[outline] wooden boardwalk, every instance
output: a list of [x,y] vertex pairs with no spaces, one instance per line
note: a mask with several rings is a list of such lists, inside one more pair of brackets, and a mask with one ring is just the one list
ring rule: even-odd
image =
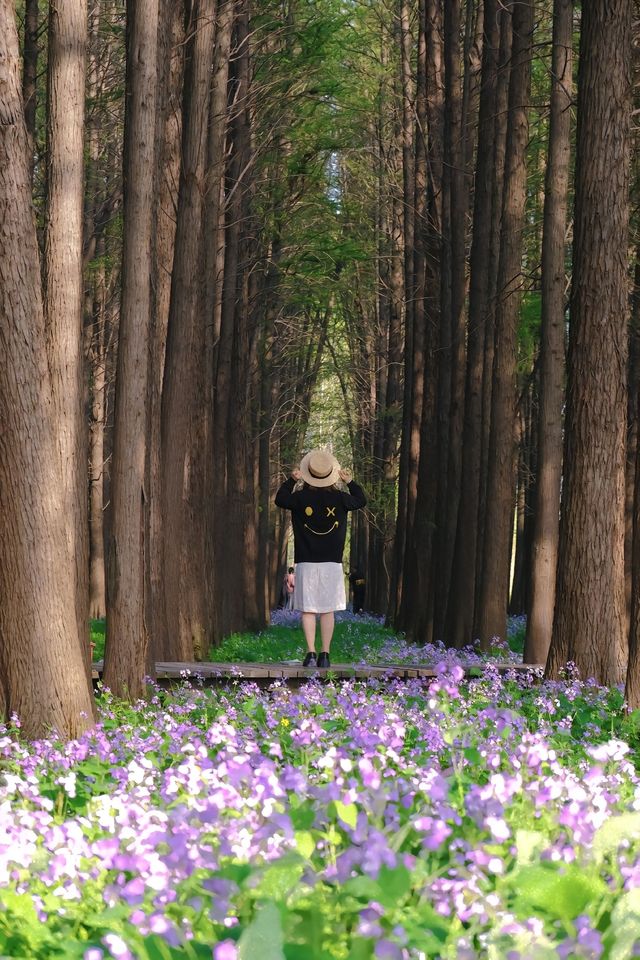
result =
[[[272,663],[156,662],[156,677],[159,684],[165,686],[184,681],[202,682],[206,685],[248,681],[263,684],[280,680],[292,685],[297,685],[312,678],[344,680],[392,679],[405,680],[418,678],[428,680],[437,677],[435,667],[406,664],[350,664],[340,663],[332,664],[330,670],[308,669],[303,667],[301,662],[296,664],[281,662]],[[498,662],[492,665],[501,675],[508,672],[525,673],[532,670],[542,670],[544,665]],[[478,677],[482,672],[482,667],[475,663],[460,662],[467,678]],[[103,664],[100,660],[93,664],[93,680],[101,680]]]

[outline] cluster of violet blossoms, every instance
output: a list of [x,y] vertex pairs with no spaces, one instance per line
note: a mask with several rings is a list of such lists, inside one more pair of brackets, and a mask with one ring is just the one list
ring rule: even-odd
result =
[[15,917],[28,899],[45,931],[39,956],[55,956],[55,943],[65,938],[69,955],[91,960],[145,958],[159,941],[176,955],[242,960],[267,936],[273,960],[296,948],[310,958],[358,956],[404,960],[427,958],[600,958],[625,935],[629,957],[640,953],[640,785],[625,742],[605,739],[596,723],[592,746],[571,740],[571,715],[559,710],[558,703],[589,705],[595,716],[606,713],[606,692],[570,677],[564,684],[541,684],[536,676],[502,678],[489,663],[480,679],[464,684],[462,667],[451,656],[439,666],[436,682],[309,683],[295,692],[278,683],[266,693],[249,684],[211,690],[185,685],[169,697],[156,690],[150,700],[126,709],[104,695],[99,726],[71,744],[51,739],[25,745],[11,726],[0,729],[0,955],[7,956]]

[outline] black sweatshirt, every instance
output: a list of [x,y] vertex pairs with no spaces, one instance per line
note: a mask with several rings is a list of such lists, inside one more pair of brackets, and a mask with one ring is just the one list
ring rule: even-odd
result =
[[367,502],[361,487],[352,480],[348,485],[348,493],[328,487],[315,487],[305,484],[303,489],[293,492],[296,480],[290,478],[282,484],[275,497],[275,505],[291,511],[295,545],[294,562],[332,562],[341,563],[346,535],[348,511],[363,508]]

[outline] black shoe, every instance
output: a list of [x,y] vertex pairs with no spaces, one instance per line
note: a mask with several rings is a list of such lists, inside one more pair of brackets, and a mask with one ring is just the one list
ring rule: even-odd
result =
[[315,652],[308,652],[304,659],[303,663],[303,667],[317,667],[317,660]]
[[330,659],[329,654],[325,652],[320,652],[317,663],[318,668],[325,668],[325,669],[330,667]]

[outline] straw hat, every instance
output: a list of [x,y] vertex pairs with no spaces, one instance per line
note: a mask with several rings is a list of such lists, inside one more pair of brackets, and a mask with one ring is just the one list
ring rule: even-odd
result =
[[338,462],[329,451],[321,449],[314,449],[305,455],[301,461],[299,469],[303,480],[311,486],[318,487],[324,487],[329,486],[339,481],[340,466]]

